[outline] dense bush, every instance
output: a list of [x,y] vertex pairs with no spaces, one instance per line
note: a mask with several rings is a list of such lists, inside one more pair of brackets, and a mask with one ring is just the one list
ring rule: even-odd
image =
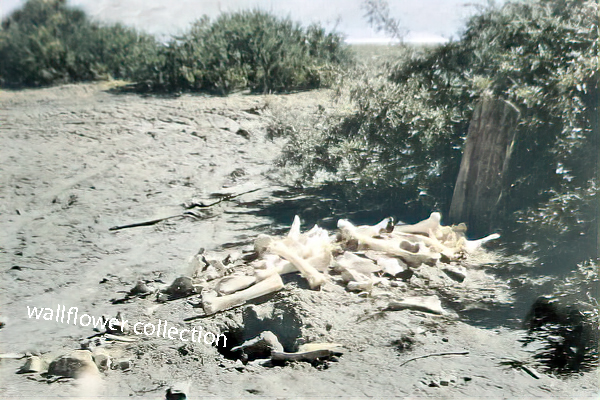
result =
[[45,85],[54,83],[112,78],[131,78],[139,67],[156,49],[156,42],[151,36],[139,34],[135,30],[119,25],[104,26],[89,20],[83,11],[66,6],[66,0],[28,0],[24,6],[2,21],[0,33],[0,84],[16,86],[30,86]]
[[325,32],[323,28],[314,25],[304,28],[287,18],[283,19],[258,10],[220,15],[213,23],[207,17],[197,21],[188,33],[171,41],[160,50],[160,58],[154,65],[150,65],[136,80],[147,84],[152,88],[171,91],[182,90],[207,90],[226,94],[234,90],[247,89],[257,92],[266,92],[316,88],[327,83],[334,68],[348,61],[349,54],[340,35]]
[[[486,8],[470,20],[460,40],[431,49],[416,50],[407,47],[405,56],[378,76],[363,73],[347,77],[343,84],[353,105],[351,111],[321,118],[313,127],[293,135],[282,163],[300,166],[302,181],[336,182],[347,191],[354,191],[358,204],[366,199],[377,207],[385,206],[406,220],[424,218],[433,208],[445,212],[449,209],[465,138],[474,106],[482,94],[490,92],[517,105],[522,117],[518,128],[509,179],[513,183],[501,206],[504,213],[498,228],[510,229],[517,218],[540,221],[534,217],[537,211],[557,207],[555,197],[574,192],[597,192],[598,123],[597,2],[582,0],[546,0],[526,3],[507,3],[500,8]],[[579,196],[569,196],[570,210],[581,214],[573,218],[579,222],[564,229],[594,240],[598,225],[592,206],[584,206]],[[583,260],[595,254],[581,254]]]
[[206,17],[196,22],[187,33],[164,44],[158,43],[155,38],[120,25],[103,25],[89,20],[83,11],[67,6],[65,0],[29,0],[18,10],[3,21],[0,33],[0,83],[6,86],[33,86],[64,82],[114,78],[134,81],[142,88],[172,92],[202,90],[226,94],[238,89],[250,89],[256,92],[271,92],[315,88],[327,85],[339,66],[349,61],[350,57],[339,34],[329,33],[315,24],[305,28],[287,18],[279,18],[258,10],[220,15],[213,23]]

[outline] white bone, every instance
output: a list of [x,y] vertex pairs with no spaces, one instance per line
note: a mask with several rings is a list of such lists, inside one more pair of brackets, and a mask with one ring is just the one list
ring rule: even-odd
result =
[[381,231],[386,231],[389,225],[391,225],[391,218],[387,217],[377,224],[372,226],[370,225],[363,225],[357,227],[357,231],[361,234],[363,234],[371,237],[378,236],[383,232]]
[[239,275],[235,276],[228,276],[221,279],[216,286],[216,290],[219,294],[223,295],[227,295],[247,288],[255,283],[257,278],[253,276]]
[[273,243],[270,247],[270,251],[287,260],[295,266],[305,279],[307,279],[311,289],[315,289],[320,287],[327,281],[326,277],[322,274],[306,260],[301,257],[284,243],[280,241]]
[[263,254],[266,251],[273,240],[273,237],[263,234],[259,234],[254,243],[254,248],[255,252],[259,254],[259,256]]
[[320,358],[326,358],[332,356],[333,352],[330,350],[314,350],[316,351],[302,352],[293,353],[279,352],[271,352],[271,360],[276,361],[307,361],[309,362],[314,361]]
[[295,215],[294,219],[287,237],[292,240],[296,241],[300,240],[301,231],[300,233],[301,222],[300,219],[298,215]]
[[292,264],[288,261],[281,259],[281,262],[278,263],[270,268],[255,270],[255,275],[256,279],[261,280],[265,279],[274,274],[284,275],[289,273],[298,272],[298,269]]
[[231,348],[232,352],[240,351],[244,351],[246,354],[254,352],[263,352],[267,350],[270,352],[273,351],[283,352],[284,349],[277,337],[273,332],[269,331],[263,331],[261,334],[254,338],[246,341],[242,344],[238,346]]
[[408,309],[419,311],[432,313],[437,314],[446,314],[446,311],[442,307],[440,299],[437,296],[434,295],[430,296],[423,296],[407,297],[402,300],[398,301],[393,301],[389,303],[387,309],[392,311]]
[[321,350],[327,350],[332,351],[336,353],[341,353],[343,345],[338,343],[312,342],[314,343],[309,343],[301,344],[298,348],[298,352],[307,352]]
[[349,268],[366,275],[376,272],[381,271],[381,267],[377,266],[372,260],[366,259],[349,252],[345,252],[335,260],[334,267],[336,271],[340,272],[344,269]]
[[207,294],[203,296],[203,308],[206,314],[209,315],[241,305],[250,300],[281,290],[284,286],[283,282],[278,274],[275,274],[259,282],[248,288],[226,296],[218,297]]
[[378,251],[382,251],[391,255],[402,257],[407,262],[418,264],[431,262],[439,259],[439,254],[435,254],[428,251],[426,252],[413,253],[402,249],[399,247],[400,243],[394,240],[388,240],[372,238],[361,234],[357,232],[356,227],[346,220],[338,220],[338,226],[344,235],[349,236],[357,240],[359,244],[365,246],[370,249]]
[[463,244],[465,251],[471,253],[475,251],[481,247],[484,244],[489,241],[494,240],[500,238],[500,235],[496,233],[487,236],[483,238],[476,240],[464,240],[464,244]]
[[362,281],[358,282],[348,282],[347,286],[346,287],[348,291],[359,292],[368,292],[372,290],[373,284],[374,283],[372,279]]
[[402,263],[398,259],[394,258],[386,257],[381,257],[377,259],[377,264],[382,268],[383,272],[390,275],[395,276],[407,270],[406,264]]
[[394,227],[394,231],[397,232],[412,233],[429,234],[429,230],[435,231],[436,235],[441,227],[440,223],[441,219],[441,214],[438,212],[433,212],[428,219],[424,220],[412,225],[398,225]]

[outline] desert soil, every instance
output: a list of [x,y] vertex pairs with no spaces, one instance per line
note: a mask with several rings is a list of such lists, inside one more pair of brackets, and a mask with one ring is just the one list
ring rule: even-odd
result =
[[[190,275],[189,259],[203,247],[209,253],[221,254],[248,249],[257,234],[281,232],[282,226],[260,208],[275,201],[274,193],[283,189],[277,182],[278,172],[274,162],[283,143],[267,139],[268,109],[310,112],[329,103],[328,91],[259,96],[239,94],[225,98],[204,96],[154,97],[112,93],[110,83],[70,85],[34,90],[0,92],[0,266],[0,321],[0,353],[40,354],[49,359],[80,347],[80,340],[96,333],[89,327],[28,318],[27,307],[74,307],[93,316],[122,314],[131,322],[158,323],[159,319],[177,328],[201,327],[212,332],[235,332],[239,339],[248,339],[266,329],[275,332],[289,352],[300,342],[335,342],[344,346],[343,356],[315,366],[301,362],[282,366],[266,367],[224,357],[215,346],[164,338],[133,336],[137,342],[104,344],[116,360],[131,360],[130,369],[108,369],[93,383],[69,379],[50,381],[40,373],[16,374],[25,360],[4,357],[0,362],[0,397],[4,399],[29,398],[164,398],[166,389],[178,382],[189,383],[189,398],[598,398],[597,372],[561,378],[541,372],[532,360],[533,350],[519,343],[525,332],[501,327],[485,329],[467,324],[456,312],[462,299],[476,303],[480,297],[439,279],[436,287],[428,286],[435,276],[374,291],[370,297],[348,292],[334,280],[319,291],[310,291],[300,277],[287,278],[285,290],[260,302],[201,319],[183,321],[198,314],[199,295],[158,304],[155,296],[114,303],[142,279],[164,288],[177,277]],[[405,293],[440,294],[449,313],[441,316],[417,311],[378,312],[392,299]],[[208,204],[224,195],[251,192],[208,208],[195,210],[198,215],[170,219],[153,225],[110,231],[110,227],[182,214],[186,203],[201,202]]]

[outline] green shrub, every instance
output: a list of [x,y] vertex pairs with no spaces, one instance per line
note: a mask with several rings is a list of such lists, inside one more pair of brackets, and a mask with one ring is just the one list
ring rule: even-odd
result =
[[128,79],[138,72],[140,65],[152,58],[157,50],[154,38],[118,24],[106,26],[90,21],[83,11],[66,6],[66,0],[29,0],[18,10],[2,21],[2,28],[0,32],[0,84],[16,86],[35,86],[56,83],[112,78]]
[[[337,183],[354,192],[357,203],[379,197],[375,204],[397,212],[402,218],[413,220],[424,217],[433,209],[448,212],[462,153],[462,149],[474,106],[483,92],[491,92],[516,104],[522,113],[509,173],[512,184],[501,206],[505,217],[500,228],[509,229],[516,220],[514,211],[541,208],[554,197],[588,187],[597,175],[598,139],[598,66],[597,62],[598,6],[596,2],[579,0],[545,0],[525,3],[507,3],[500,8],[487,8],[470,20],[461,39],[432,49],[415,50],[406,46],[404,55],[395,65],[388,65],[380,75],[362,73],[347,76],[342,84],[352,104],[351,112],[321,118],[310,131],[298,131],[302,137],[293,137],[281,162],[298,166],[305,186],[315,181]],[[578,219],[589,225],[594,219],[586,215]],[[306,138],[312,145],[301,146]]]
[[349,53],[343,45],[342,37],[333,33],[326,34],[322,27],[313,25],[305,29],[288,18],[279,18],[258,10],[220,15],[213,23],[206,17],[196,22],[186,34],[173,40],[162,48],[158,61],[137,77],[137,82],[144,82],[155,88],[169,91],[188,90],[204,90],[227,94],[234,90],[249,89],[255,92],[277,92],[320,87],[329,83],[331,68],[349,61]]

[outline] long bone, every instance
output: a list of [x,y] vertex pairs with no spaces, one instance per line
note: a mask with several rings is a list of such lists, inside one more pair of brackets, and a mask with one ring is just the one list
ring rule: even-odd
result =
[[222,295],[228,295],[233,293],[247,288],[255,283],[257,278],[255,276],[237,275],[232,275],[221,278],[216,287],[217,292]]
[[281,290],[284,286],[283,282],[279,274],[274,274],[246,289],[227,295],[219,297],[207,294],[202,297],[203,308],[206,314],[209,315],[241,305],[245,304],[248,301]]
[[439,259],[439,254],[428,252],[422,252],[414,253],[404,250],[399,247],[399,243],[392,240],[376,239],[361,234],[357,231],[355,226],[346,220],[338,220],[338,226],[343,234],[357,240],[359,244],[367,247],[373,250],[382,251],[388,254],[401,257],[403,259],[407,262],[417,264],[435,262],[435,260]]
[[[274,254],[265,256],[264,264],[265,268],[255,268],[255,276],[258,280],[262,280],[274,274],[284,275],[290,273],[298,272],[298,268],[290,262]],[[311,257],[306,260],[309,264],[313,266],[319,271],[323,272],[327,270],[331,262],[331,254],[322,254]],[[278,259],[272,261],[271,257]]]
[[303,277],[307,279],[311,289],[316,289],[323,285],[328,279],[308,262],[291,249],[282,241],[274,241],[269,248],[272,253],[280,256],[288,261],[296,267]]

